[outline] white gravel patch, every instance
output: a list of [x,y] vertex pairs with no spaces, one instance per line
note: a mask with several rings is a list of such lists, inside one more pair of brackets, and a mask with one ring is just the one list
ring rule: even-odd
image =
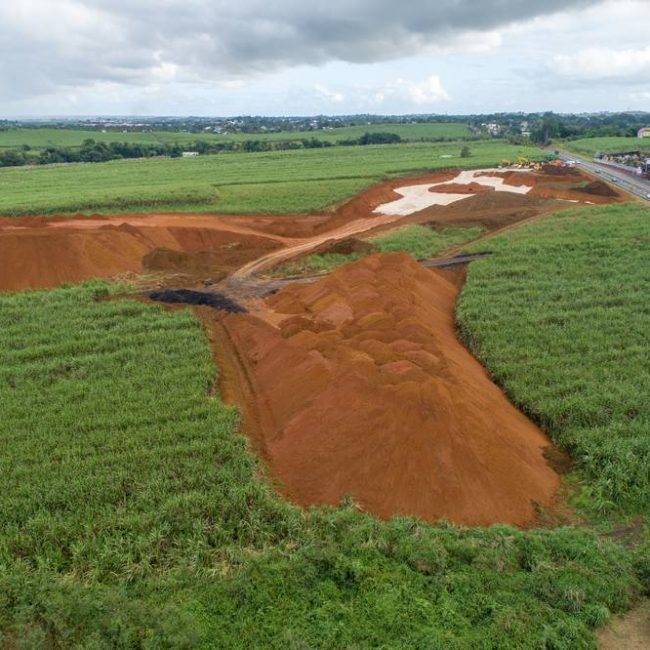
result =
[[463,170],[453,179],[437,183],[406,186],[394,189],[396,193],[400,194],[402,198],[381,205],[374,209],[374,213],[389,215],[405,216],[435,205],[445,206],[475,195],[471,193],[456,194],[441,192],[429,191],[437,186],[451,184],[467,185],[474,183],[490,187],[497,191],[502,191],[523,194],[528,193],[532,188],[526,185],[510,185],[503,178],[485,175],[492,172],[503,172],[510,171],[525,172],[529,170],[502,168],[504,169]]

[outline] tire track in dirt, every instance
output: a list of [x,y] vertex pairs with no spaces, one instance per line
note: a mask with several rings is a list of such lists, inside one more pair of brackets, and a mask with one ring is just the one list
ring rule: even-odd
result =
[[272,429],[274,425],[270,410],[256,388],[255,381],[248,362],[240,353],[234,342],[227,322],[212,309],[204,307],[194,307],[194,312],[206,326],[211,347],[219,373],[217,380],[220,398],[226,404],[238,407],[241,419],[241,429],[245,432],[255,451],[267,461],[268,453],[266,446],[267,429]]

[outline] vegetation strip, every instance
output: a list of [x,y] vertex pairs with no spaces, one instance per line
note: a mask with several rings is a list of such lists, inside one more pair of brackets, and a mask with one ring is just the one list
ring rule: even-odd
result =
[[650,502],[650,446],[647,435],[650,428],[650,370],[647,363],[647,333],[650,329],[647,306],[650,284],[647,272],[650,261],[650,248],[647,235],[650,210],[634,204],[567,211],[489,241],[493,256],[471,264],[466,287],[458,306],[458,319],[466,341],[520,408],[544,426],[558,443],[570,451],[588,482],[584,492],[584,504],[599,511],[622,510],[629,513],[648,513]]
[[390,176],[462,166],[481,168],[497,165],[503,160],[515,160],[520,156],[538,160],[547,156],[538,149],[486,141],[472,143],[470,158],[461,158],[462,143],[420,143],[282,151],[248,154],[237,153],[182,159],[154,159],[115,161],[91,165],[77,164],[30,168],[6,168],[0,170],[0,215],[17,216],[21,215],[84,212],[174,211],[287,214],[321,210],[353,195],[365,188]]

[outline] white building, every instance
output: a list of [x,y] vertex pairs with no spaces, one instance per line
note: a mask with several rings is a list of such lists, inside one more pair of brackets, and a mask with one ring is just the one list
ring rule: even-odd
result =
[[637,134],[637,137],[640,138],[650,137],[650,127],[644,127],[640,129],[639,130]]

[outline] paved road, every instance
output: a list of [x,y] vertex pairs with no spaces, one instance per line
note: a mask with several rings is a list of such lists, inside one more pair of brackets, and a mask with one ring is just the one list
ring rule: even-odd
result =
[[639,177],[634,174],[603,163],[599,163],[583,158],[572,153],[560,152],[560,158],[565,161],[570,160],[576,161],[577,165],[582,168],[591,173],[599,176],[605,180],[643,199],[650,203],[650,181]]

